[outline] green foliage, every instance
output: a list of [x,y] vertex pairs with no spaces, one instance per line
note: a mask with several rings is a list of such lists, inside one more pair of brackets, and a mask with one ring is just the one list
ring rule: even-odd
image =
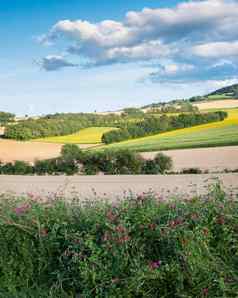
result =
[[83,152],[80,150],[79,146],[72,144],[67,144],[63,146],[61,151],[61,155],[63,159],[63,160],[67,161],[74,160],[79,161],[81,160],[83,156]]
[[142,171],[143,174],[163,174],[171,170],[173,165],[172,158],[162,153],[158,153],[155,158],[154,160],[145,160],[144,163]]
[[0,203],[0,297],[19,298],[41,298],[114,297],[159,297],[163,298],[182,297],[236,297],[238,290],[238,262],[237,251],[238,241],[237,224],[238,202],[225,196],[217,185],[206,199],[181,200],[166,202],[158,198],[156,194],[151,193],[128,197],[116,204],[92,202],[84,204],[50,199],[42,204],[32,195],[26,199],[15,199],[4,196]]
[[[132,139],[156,134],[168,131],[175,130],[179,128],[184,128],[212,122],[222,121],[228,116],[227,112],[219,111],[218,112],[204,113],[200,113],[180,114],[177,116],[173,116],[169,117],[165,115],[160,117],[150,116],[145,117],[143,121],[141,121],[134,123],[129,122],[125,127],[117,130],[111,131],[104,133],[102,137],[102,141],[106,144],[112,144],[110,143],[120,142],[124,140]],[[190,105],[186,103],[187,109],[189,109]]]
[[81,113],[79,114],[62,114],[48,115],[42,118],[38,119],[31,119],[19,122],[17,124],[11,125],[6,126],[5,134],[5,138],[11,139],[22,140],[27,140],[47,137],[69,135],[77,132],[84,128],[93,127],[110,127],[114,126],[116,127],[120,127],[129,120],[127,118],[123,119],[119,116],[114,114],[102,115]]
[[35,174],[40,175],[44,175],[48,174],[53,175],[58,175],[62,174],[71,175],[77,174],[94,175],[101,173],[113,175],[126,174],[162,174],[171,169],[172,167],[172,159],[162,154],[158,154],[153,162],[154,169],[146,170],[153,165],[147,165],[147,162],[138,154],[132,151],[126,149],[118,150],[90,151],[83,151],[76,145],[65,144],[62,148],[61,157],[47,160],[37,160],[34,165],[30,165],[24,162],[18,161],[12,163],[0,164],[0,174],[23,175]]
[[34,173],[33,172],[33,167],[31,166],[27,163],[23,161],[16,161],[13,163],[8,163],[4,164],[0,163],[0,174],[20,175],[25,175]]
[[9,122],[13,122],[15,117],[15,115],[14,114],[0,111],[0,126],[3,125],[3,126],[9,123]]
[[216,96],[224,96],[224,98],[238,98],[238,84],[232,84],[234,85],[227,86],[219,89],[207,95],[207,97]]
[[171,157],[168,156],[162,153],[158,153],[155,158],[154,160],[156,164],[159,167],[160,171],[158,172],[163,174],[167,171],[171,170],[173,164],[172,161]]
[[141,109],[132,107],[131,108],[127,108],[123,109],[123,114],[121,115],[126,116],[142,116],[143,118],[144,113]]
[[108,174],[114,175],[125,174],[138,174],[142,173],[142,169],[144,161],[139,155],[128,150],[121,150],[109,151],[105,150],[105,151],[92,152],[88,152],[85,157],[82,161],[83,165],[83,170],[85,174],[95,174],[101,172]]

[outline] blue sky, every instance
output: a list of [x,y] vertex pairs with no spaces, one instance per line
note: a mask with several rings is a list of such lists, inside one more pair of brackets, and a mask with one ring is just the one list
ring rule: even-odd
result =
[[166,100],[202,94],[225,85],[237,82],[238,40],[238,2],[230,0],[178,1],[135,0],[131,1],[122,0],[114,1],[103,0],[99,1],[59,0],[14,0],[8,1],[0,0],[0,32],[2,39],[0,52],[1,72],[0,110],[12,111],[19,115],[26,114],[41,114],[59,112],[101,111],[116,109],[127,106],[138,106],[157,101]]

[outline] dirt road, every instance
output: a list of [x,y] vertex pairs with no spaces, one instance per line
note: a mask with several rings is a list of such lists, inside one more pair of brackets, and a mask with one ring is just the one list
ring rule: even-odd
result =
[[191,197],[195,195],[205,195],[209,190],[209,185],[214,184],[217,180],[221,181],[224,187],[224,190],[229,193],[238,194],[238,174],[207,174],[205,175],[174,175],[162,176],[158,175],[154,176],[76,176],[72,177],[58,176],[35,177],[27,176],[0,176],[1,193],[9,191],[19,194],[31,193],[37,195],[44,196],[53,196],[57,193],[62,193],[66,197],[71,198],[75,196],[79,197],[92,199],[96,197],[105,197],[114,199],[118,198],[122,198],[125,191],[139,194],[143,192],[147,192],[152,189],[154,191],[164,198],[170,198],[171,195],[183,198]]

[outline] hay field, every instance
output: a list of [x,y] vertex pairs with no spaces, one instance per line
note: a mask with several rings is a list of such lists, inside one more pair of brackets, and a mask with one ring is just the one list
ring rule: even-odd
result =
[[56,143],[61,144],[100,144],[101,142],[102,135],[106,132],[116,129],[117,128],[111,127],[92,127],[84,129],[81,130],[77,133],[69,135],[64,136],[50,137],[35,140],[38,142]]
[[130,140],[101,147],[102,148],[114,149],[121,148],[131,149],[140,152],[164,150],[175,149],[190,148],[211,147],[233,145],[238,145],[238,109],[229,109],[227,111],[229,116],[224,121],[200,125],[188,128],[180,129],[147,137]]
[[206,101],[192,104],[195,106],[199,108],[199,110],[217,109],[227,109],[238,108],[238,99],[226,99],[222,100],[216,100]]

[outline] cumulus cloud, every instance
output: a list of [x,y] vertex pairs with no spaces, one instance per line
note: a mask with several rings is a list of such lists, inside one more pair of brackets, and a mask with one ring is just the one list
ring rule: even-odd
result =
[[39,62],[38,63],[44,70],[49,71],[54,71],[67,67],[75,67],[79,65],[70,62],[66,60],[63,56],[57,55],[48,55],[50,56],[45,57]]
[[[215,77],[215,71],[220,70],[219,76],[228,76],[229,70],[234,75],[234,67],[225,63],[212,67],[222,59],[228,58],[234,60],[238,55],[238,2],[234,0],[206,0],[198,1],[194,0],[181,3],[174,7],[153,9],[145,8],[140,11],[131,11],[127,13],[122,21],[106,20],[93,23],[86,20],[62,20],[58,22],[44,35],[39,38],[40,43],[57,45],[58,41],[64,40],[68,54],[75,55],[91,66],[107,65],[117,63],[127,63],[140,61],[148,63],[154,61],[156,69],[150,76],[155,81],[159,79],[192,80],[197,76],[200,80],[203,74],[204,78]],[[62,59],[58,59],[53,56],[54,59],[44,58],[42,63],[45,70],[56,70],[66,66],[76,66]],[[161,63],[167,59],[168,63]],[[202,62],[205,58],[206,63]]]

